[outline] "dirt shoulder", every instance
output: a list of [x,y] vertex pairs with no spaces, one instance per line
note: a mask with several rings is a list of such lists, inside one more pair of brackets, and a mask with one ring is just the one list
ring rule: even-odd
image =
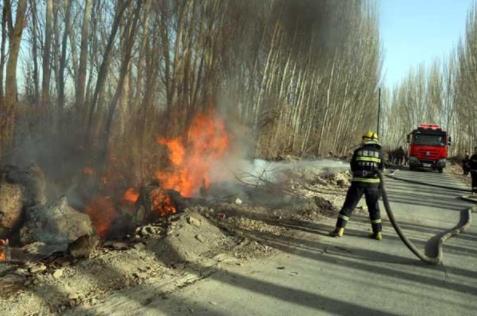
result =
[[336,215],[337,209],[341,206],[348,183],[348,174],[327,172],[304,175],[298,172],[286,178],[286,182],[261,184],[240,198],[236,197],[204,200],[201,204],[192,206],[176,216],[137,229],[135,236],[128,236],[123,240],[103,242],[93,252],[90,258],[78,260],[62,254],[58,254],[43,260],[21,265],[0,264],[1,291],[0,315],[108,314],[121,310],[122,304],[137,304],[143,306],[159,296],[166,299],[174,292],[220,271],[224,265],[240,266],[252,260],[272,255],[279,250],[262,241],[279,237],[283,240],[293,240],[297,231],[293,228],[309,226]]
[[466,175],[463,174],[462,166],[459,164],[455,163],[451,163],[446,169],[449,174],[458,179],[462,182],[468,185],[470,189],[471,182],[471,179],[470,174]]

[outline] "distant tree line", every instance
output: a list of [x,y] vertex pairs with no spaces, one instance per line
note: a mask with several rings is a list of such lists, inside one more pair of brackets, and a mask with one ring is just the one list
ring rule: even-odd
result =
[[405,142],[405,136],[420,123],[426,122],[439,124],[449,131],[453,139],[452,154],[462,154],[472,150],[477,144],[477,13],[477,7],[473,6],[468,15],[465,34],[454,51],[446,60],[436,61],[429,67],[420,66],[410,72],[404,80],[391,91],[387,91],[385,124],[390,127],[385,129],[385,142],[393,146],[397,146]]
[[46,161],[57,169],[71,161],[102,166],[121,162],[138,182],[146,176],[149,161],[156,158],[154,140],[157,135],[172,136],[181,135],[196,113],[212,109],[226,117],[232,127],[240,125],[252,141],[249,155],[271,158],[281,154],[307,155],[346,154],[358,141],[361,132],[375,125],[377,109],[377,89],[381,76],[381,51],[376,8],[372,1],[298,0],[121,0],[5,0],[1,3],[0,106],[0,152],[4,162],[23,158]]

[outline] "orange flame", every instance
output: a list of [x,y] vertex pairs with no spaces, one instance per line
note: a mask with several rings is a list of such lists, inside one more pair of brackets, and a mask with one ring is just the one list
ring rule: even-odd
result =
[[128,204],[135,204],[139,198],[139,194],[134,188],[130,188],[124,193],[123,198],[123,203]]
[[210,181],[210,172],[213,165],[225,155],[229,147],[229,138],[225,126],[224,121],[212,115],[199,114],[193,121],[187,132],[187,139],[179,138],[168,139],[164,138],[158,138],[157,143],[167,146],[169,153],[169,157],[171,164],[171,169],[166,171],[158,170],[155,175],[160,182],[163,188],[177,190],[183,197],[191,197],[197,193],[202,186],[208,188]]
[[152,204],[152,210],[162,217],[177,213],[176,212],[176,207],[173,202],[171,198],[165,191],[160,188],[153,190],[150,195]]
[[[183,137],[171,138],[157,138],[156,142],[167,147],[171,167],[166,170],[159,170],[154,174],[161,187],[150,192],[152,210],[161,217],[176,213],[176,206],[172,198],[166,191],[171,189],[176,191],[185,197],[191,197],[198,193],[201,188],[206,189],[210,186],[211,169],[219,160],[223,159],[229,148],[229,138],[223,121],[212,114],[200,114],[194,118],[189,128]],[[89,216],[99,237],[106,238],[114,221],[119,214],[115,207],[113,198],[106,196],[97,196],[86,206],[85,211]],[[95,175],[101,183],[104,192],[117,192],[125,187],[127,180],[119,173],[111,171],[116,170],[124,170],[124,168],[116,168],[118,161],[117,157],[109,157],[112,166],[106,174],[99,174],[91,167],[82,168],[82,173],[89,176]],[[122,205],[133,211],[131,206],[139,200],[139,194],[137,190],[131,187],[125,191],[121,199]]]
[[0,239],[0,262],[3,262],[7,260],[6,249],[4,247],[8,246],[8,240],[6,240]]
[[88,214],[97,233],[101,238],[106,238],[112,223],[117,216],[113,200],[109,197],[100,196],[92,200],[89,204],[85,209],[86,213]]
[[181,165],[183,164],[185,152],[185,149],[182,143],[179,139],[168,139],[160,138],[156,141],[160,144],[165,145],[168,147],[170,155],[169,159],[170,159],[172,164],[176,166]]

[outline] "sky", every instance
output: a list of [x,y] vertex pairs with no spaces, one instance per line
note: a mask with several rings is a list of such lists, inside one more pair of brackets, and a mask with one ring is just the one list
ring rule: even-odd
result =
[[459,39],[463,37],[465,31],[466,17],[475,0],[379,0],[379,9],[380,29],[384,55],[383,69],[384,73],[384,85],[390,88],[397,84],[406,76],[410,69],[421,64],[429,65],[436,59],[445,59],[457,46]]

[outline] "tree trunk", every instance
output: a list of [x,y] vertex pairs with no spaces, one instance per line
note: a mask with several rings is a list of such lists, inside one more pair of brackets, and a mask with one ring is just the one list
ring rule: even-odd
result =
[[3,114],[0,119],[0,151],[2,160],[6,160],[11,152],[14,139],[15,117],[17,94],[16,69],[22,35],[25,24],[25,14],[27,6],[27,0],[19,0],[16,11],[15,25],[11,30],[9,36],[9,54],[6,75],[6,85],[5,102],[0,105],[0,112]]
[[11,5],[10,0],[4,0],[2,12],[2,28],[1,32],[2,32],[1,38],[0,65],[0,104],[3,104],[4,94],[4,84],[3,86],[4,78],[4,69],[6,61],[6,53],[7,33],[11,31],[9,27],[11,23]]
[[84,104],[85,92],[86,79],[87,67],[88,45],[89,29],[89,25],[91,17],[93,4],[93,0],[85,0],[85,6],[82,25],[81,34],[80,54],[78,70],[78,74],[76,82],[76,98],[75,105],[77,109]]
[[63,36],[62,41],[61,54],[59,63],[59,67],[58,94],[58,108],[61,112],[64,107],[65,99],[65,78],[66,58],[67,44],[68,34],[71,28],[70,25],[70,21],[72,4],[72,0],[66,0],[65,7],[65,23]]
[[106,161],[109,148],[109,139],[111,135],[114,115],[116,111],[117,105],[123,93],[124,83],[127,77],[129,71],[132,54],[132,48],[134,44],[134,38],[135,38],[142,4],[142,0],[137,0],[136,7],[132,19],[125,29],[127,29],[125,46],[123,47],[124,51],[124,56],[122,61],[118,85],[110,105],[106,121],[104,143],[101,149],[104,153],[101,155],[103,166]]
[[41,102],[43,107],[46,106],[49,101],[49,91],[51,72],[50,58],[51,52],[51,47],[53,15],[53,0],[47,0],[46,18],[45,31],[45,38],[43,52],[43,70],[42,91]]
[[30,5],[32,17],[32,47],[33,69],[33,74],[34,96],[34,101],[36,104],[39,100],[40,89],[39,88],[39,77],[38,54],[38,40],[39,36],[38,31],[38,20],[36,2],[35,0],[30,0]]
[[89,111],[88,118],[86,126],[87,130],[87,137],[93,136],[91,135],[93,121],[93,117],[96,110],[97,105],[99,98],[103,91],[105,80],[106,80],[109,68],[111,53],[116,35],[123,15],[126,9],[130,4],[131,0],[126,1],[122,1],[117,4],[117,6],[114,19],[106,48],[97,78],[96,86],[94,91],[93,98]]

